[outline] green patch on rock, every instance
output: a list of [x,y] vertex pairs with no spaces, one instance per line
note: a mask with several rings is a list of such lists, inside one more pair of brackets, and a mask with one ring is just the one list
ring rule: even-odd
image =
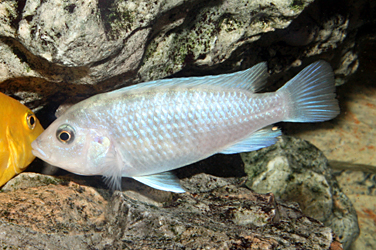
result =
[[298,12],[302,11],[305,7],[305,1],[303,0],[292,0],[292,1],[289,7],[293,10]]
[[219,30],[219,23],[216,19],[218,12],[214,10],[208,10],[196,18],[201,20],[199,22],[195,22],[195,26],[191,27],[186,27],[189,29],[184,29],[180,32],[174,35],[173,42],[175,53],[173,53],[173,57],[171,59],[174,65],[179,65],[181,67],[191,62],[196,60],[203,55],[207,54],[212,48],[215,42],[215,35]]
[[226,17],[222,19],[219,26],[221,30],[223,30],[227,32],[232,32],[237,30],[242,27],[243,23],[235,18],[230,17]]
[[104,16],[104,22],[106,31],[109,38],[115,40],[121,37],[124,32],[129,32],[132,28],[133,24],[135,20],[135,17],[132,11],[129,10],[119,2],[116,2],[110,6],[107,10],[108,11],[103,12]]

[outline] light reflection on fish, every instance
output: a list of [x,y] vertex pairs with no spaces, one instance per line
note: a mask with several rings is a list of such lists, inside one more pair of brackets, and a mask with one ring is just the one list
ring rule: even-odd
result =
[[32,153],[31,143],[43,132],[43,129],[33,112],[25,106],[16,100],[0,92],[0,113],[1,117],[0,128],[0,187],[2,186],[13,177],[23,171],[33,161],[35,157]]
[[308,66],[276,92],[270,93],[257,93],[264,85],[268,76],[266,63],[260,63],[250,69],[234,73],[212,76],[165,79],[143,83],[91,97],[73,106],[51,124],[32,144],[34,155],[51,164],[80,175],[104,175],[114,188],[121,188],[121,177],[131,177],[154,188],[174,192],[184,192],[176,178],[167,171],[193,163],[217,153],[230,154],[255,150],[274,144],[281,132],[271,128],[271,124],[282,121],[291,122],[320,122],[334,118],[339,112],[338,102],[335,98],[334,77],[330,65],[322,60]]

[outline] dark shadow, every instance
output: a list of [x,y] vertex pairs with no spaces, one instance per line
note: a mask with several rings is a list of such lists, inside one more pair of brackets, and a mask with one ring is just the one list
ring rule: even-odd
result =
[[233,154],[229,155],[221,154],[217,154],[208,158],[192,164],[175,170],[173,171],[180,179],[190,177],[196,174],[204,173],[219,177],[241,177],[246,175],[244,171],[244,164],[239,154]]

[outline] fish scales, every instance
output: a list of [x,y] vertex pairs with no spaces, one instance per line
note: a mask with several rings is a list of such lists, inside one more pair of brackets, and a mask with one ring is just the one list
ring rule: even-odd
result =
[[321,60],[308,66],[276,92],[270,93],[256,93],[265,83],[267,76],[266,63],[261,63],[247,70],[234,73],[215,76],[195,77],[159,80],[140,84],[91,97],[71,107],[47,128],[32,145],[34,154],[53,165],[61,167],[76,174],[105,176],[112,187],[120,188],[121,177],[130,177],[158,189],[175,192],[184,192],[179,183],[168,171],[193,163],[216,153],[229,154],[255,150],[274,144],[281,133],[279,129],[272,129],[271,124],[282,121],[303,122],[313,122],[329,120],[339,113],[338,103],[335,99],[334,77],[330,65]]
[[[158,93],[149,93],[145,96],[132,98],[126,96],[113,100],[110,95],[100,101],[104,104],[98,113],[98,102],[92,111],[84,107],[85,113],[96,112],[97,124],[108,124],[106,128],[121,147],[129,166],[137,166],[137,168],[123,169],[123,176],[130,176],[144,174],[150,174],[173,169],[179,166],[186,165],[204,158],[209,154],[217,152],[250,134],[259,128],[280,120],[284,109],[280,106],[281,101],[273,95],[265,94],[256,97],[249,92],[217,90],[178,89],[173,91],[168,89]],[[161,167],[155,168],[156,165]]]

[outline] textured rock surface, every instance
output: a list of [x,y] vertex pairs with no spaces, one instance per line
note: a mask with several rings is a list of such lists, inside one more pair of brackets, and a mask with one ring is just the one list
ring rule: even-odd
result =
[[[79,180],[81,184],[71,181],[74,177],[55,179],[52,185],[51,177],[36,174],[22,173],[6,186],[0,194],[0,243],[3,248],[10,249],[28,246],[31,249],[179,249],[293,249],[301,248],[308,249],[342,249],[330,229],[316,220],[303,215],[296,204],[277,202],[272,194],[260,195],[240,186],[243,180],[236,178],[223,178],[201,174],[183,180],[182,184],[197,192],[174,195],[160,191],[152,191],[147,187],[136,188],[137,192],[132,191],[116,192],[111,196],[108,190],[85,185],[83,180]],[[38,188],[27,185],[28,180],[38,182]],[[199,187],[203,179],[208,180],[205,186]],[[90,178],[91,184],[95,183],[95,178]]]
[[[161,78],[173,75],[188,75],[215,74],[247,68],[261,61],[268,61],[271,72],[280,73],[292,67],[303,66],[319,58],[329,60],[336,71],[338,84],[343,83],[357,68],[357,54],[356,43],[362,35],[357,33],[363,26],[371,22],[375,11],[374,3],[366,1],[346,2],[304,0],[300,1],[281,0],[277,1],[180,1],[121,1],[115,0],[107,1],[99,0],[71,1],[49,0],[45,1],[27,0],[22,1],[11,0],[0,2],[1,23],[0,28],[0,90],[17,97],[32,108],[45,108],[44,112],[49,112],[72,96],[81,99],[96,93],[147,80]],[[301,68],[292,70],[286,77],[296,73]],[[281,78],[283,74],[276,74],[275,79]]]
[[376,175],[359,171],[336,171],[336,177],[343,191],[347,195],[354,205],[357,212],[361,233],[358,239],[352,244],[351,250],[362,249],[376,249],[376,240],[373,233],[376,231],[376,198],[375,200],[376,192]]
[[259,193],[267,193],[272,192],[280,199],[298,202],[305,214],[318,220],[331,227],[338,236],[346,249],[355,241],[359,234],[359,230],[356,211],[348,198],[340,189],[337,182],[332,173],[327,160],[321,151],[308,142],[290,137],[282,137],[280,141],[274,145],[258,151],[247,153],[243,153],[242,157],[245,162],[245,170],[249,178],[246,185],[253,190]]

